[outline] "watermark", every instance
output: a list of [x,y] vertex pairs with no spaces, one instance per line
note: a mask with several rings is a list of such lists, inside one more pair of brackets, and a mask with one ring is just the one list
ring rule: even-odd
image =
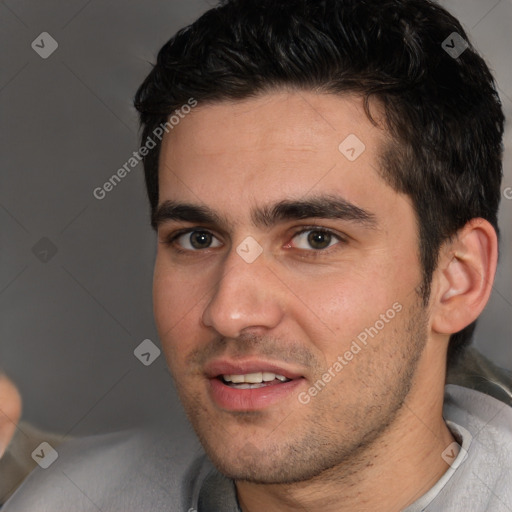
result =
[[503,191],[503,197],[508,200],[511,200],[512,198],[512,187],[506,187]]
[[354,134],[350,134],[339,144],[338,149],[349,161],[353,162],[365,151],[366,147],[364,143]]
[[[466,450],[456,442],[452,442],[441,454],[442,459],[450,466],[455,469],[461,464],[465,461],[468,455]],[[463,452],[460,458],[458,457],[460,452]]]
[[363,330],[352,341],[350,347],[343,355],[339,355],[336,360],[309,389],[298,394],[298,400],[301,404],[306,405],[311,401],[311,398],[317,396],[326,386],[335,377],[350,363],[359,352],[368,345],[369,338],[375,338],[395,316],[402,311],[403,307],[399,302],[395,302],[385,313],[380,315],[378,320],[370,327]]
[[41,442],[38,446],[31,454],[32,459],[43,469],[46,469],[56,461],[58,457],[58,452],[47,442]]
[[149,366],[160,356],[161,352],[159,348],[149,339],[145,339],[135,348],[134,353],[135,357],[145,366]]
[[459,34],[456,32],[452,32],[441,44],[442,47],[452,58],[457,59],[469,46],[468,42]]
[[252,263],[260,256],[263,251],[263,249],[259,243],[252,237],[248,236],[240,243],[236,249],[237,254],[248,263]]
[[32,248],[32,253],[43,263],[47,263],[54,257],[58,250],[54,243],[46,237],[42,237]]
[[52,55],[58,47],[58,42],[47,32],[41,32],[31,44],[32,49],[43,59],[46,59]]
[[152,134],[147,137],[145,142],[138,150],[133,152],[131,157],[100,187],[96,187],[93,191],[93,195],[96,199],[101,200],[110,192],[142,161],[144,157],[148,155],[151,150],[157,146],[155,139],[161,141],[165,133],[167,133],[180,123],[180,121],[199,103],[193,98],[189,98],[188,102],[175,111],[169,117],[166,122],[161,124],[153,130]]

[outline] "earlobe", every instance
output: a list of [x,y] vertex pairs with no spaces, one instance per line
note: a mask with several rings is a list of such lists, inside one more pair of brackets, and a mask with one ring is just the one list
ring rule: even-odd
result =
[[433,278],[438,282],[436,288],[437,292],[432,305],[432,329],[436,332],[442,334],[452,334],[461,330],[475,320],[483,310],[489,298],[492,288],[497,262],[497,238],[495,230],[488,221],[478,218],[470,221],[458,232],[454,238],[445,244],[441,250],[438,266]]

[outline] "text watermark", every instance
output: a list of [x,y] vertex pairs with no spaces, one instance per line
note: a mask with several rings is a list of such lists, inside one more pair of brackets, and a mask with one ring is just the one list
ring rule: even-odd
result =
[[151,150],[156,147],[157,143],[154,139],[155,138],[161,141],[164,135],[174,128],[198,103],[194,98],[189,98],[188,102],[175,111],[168,119],[165,123],[161,123],[158,127],[153,130],[152,135],[148,136],[145,142],[138,150],[133,152],[131,157],[100,187],[96,187],[93,191],[93,195],[96,199],[101,200],[110,192],[130,173],[132,169],[136,167]]
[[366,328],[357,335],[352,341],[349,349],[337,357],[337,359],[308,390],[298,394],[298,401],[302,404],[307,405],[311,400],[311,398],[317,396],[326,386],[335,377],[350,363],[359,352],[368,345],[369,337],[372,339],[379,334],[390,321],[395,318],[396,314],[401,312],[403,308],[399,302],[395,302],[385,313],[380,315],[379,320],[376,321],[373,326]]

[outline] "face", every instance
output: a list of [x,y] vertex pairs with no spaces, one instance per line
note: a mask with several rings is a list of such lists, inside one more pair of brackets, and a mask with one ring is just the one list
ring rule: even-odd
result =
[[211,460],[230,478],[263,483],[287,483],[305,480],[353,459],[392,425],[411,386],[427,335],[428,318],[417,292],[421,281],[416,220],[409,199],[390,188],[379,175],[379,157],[387,134],[368,120],[359,97],[295,92],[275,92],[248,100],[198,106],[165,137],[161,151],[159,178],[158,247],[154,277],[154,309],[159,335],[183,405]]

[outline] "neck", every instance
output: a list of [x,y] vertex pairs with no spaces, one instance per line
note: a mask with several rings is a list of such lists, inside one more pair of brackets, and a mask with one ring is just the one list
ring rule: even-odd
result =
[[454,440],[442,416],[444,389],[444,371],[441,375],[430,375],[427,382],[414,386],[391,425],[363,452],[308,481],[291,484],[277,484],[267,485],[244,482],[236,482],[238,498],[243,512],[256,512],[262,510],[269,512],[286,512],[300,510],[321,510],[325,512],[359,512],[378,509],[383,512],[394,512],[404,509],[418,499],[436,483],[449,467],[440,455]]

